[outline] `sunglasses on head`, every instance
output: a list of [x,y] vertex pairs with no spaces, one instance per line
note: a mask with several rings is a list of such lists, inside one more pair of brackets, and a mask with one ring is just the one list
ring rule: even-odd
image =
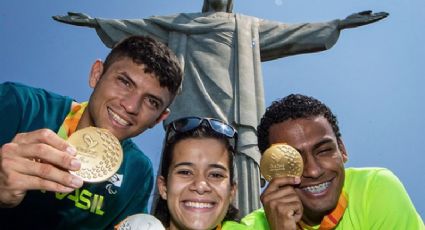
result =
[[231,125],[227,124],[222,121],[218,119],[213,118],[193,117],[186,117],[174,121],[169,124],[167,130],[167,141],[171,137],[170,132],[173,131],[177,133],[181,133],[190,131],[195,129],[199,127],[204,124],[207,124],[213,131],[235,141],[231,144],[234,150],[236,150],[237,136],[237,131]]

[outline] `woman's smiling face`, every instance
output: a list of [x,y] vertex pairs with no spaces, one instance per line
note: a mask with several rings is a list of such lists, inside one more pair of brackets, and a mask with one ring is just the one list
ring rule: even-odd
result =
[[170,225],[170,229],[212,229],[222,222],[235,195],[236,187],[230,180],[229,152],[223,142],[214,138],[190,138],[179,141],[175,146],[172,153],[173,157],[169,169],[167,179],[160,177],[158,180],[158,185],[161,197],[166,200],[171,216]]

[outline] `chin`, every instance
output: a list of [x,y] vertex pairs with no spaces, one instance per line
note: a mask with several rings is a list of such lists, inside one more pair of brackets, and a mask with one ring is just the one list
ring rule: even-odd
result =
[[308,209],[313,213],[321,213],[325,215],[329,214],[333,210],[334,210],[337,204],[337,200],[336,202],[331,201],[333,202],[327,202],[324,204],[316,204],[310,203],[309,205],[305,205],[306,207],[306,209]]
[[216,229],[214,228],[218,225],[195,225],[193,226],[188,226],[187,230],[188,229],[197,230],[205,230]]
[[215,227],[220,223],[215,224],[210,222],[210,220],[200,221],[198,220],[197,222],[195,219],[195,221],[188,223],[187,224],[185,229],[202,230],[211,229],[215,229]]
[[125,139],[127,139],[135,136],[136,135],[132,135],[126,132],[121,132],[125,130],[121,130],[113,129],[113,131],[111,131],[113,135],[119,139],[121,141]]

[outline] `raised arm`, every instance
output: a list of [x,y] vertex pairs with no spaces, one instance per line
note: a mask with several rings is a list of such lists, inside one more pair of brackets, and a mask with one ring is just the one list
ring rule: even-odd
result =
[[262,194],[260,198],[264,208],[265,213],[267,218],[268,224],[271,230],[296,230],[296,223],[302,219],[303,213],[303,207],[300,199],[296,193],[294,186],[300,183],[300,178],[286,177],[278,177],[271,180],[269,184]]
[[69,14],[62,16],[58,16],[60,15],[54,16],[52,16],[53,19],[60,22],[73,25],[82,26],[93,28],[98,28],[99,26],[96,20],[88,15],[83,13],[69,12],[67,13]]
[[169,30],[163,28],[159,25],[153,22],[149,19],[111,19],[93,18],[86,14],[82,13],[68,12],[68,14],[63,16],[53,16],[52,18],[57,21],[66,24],[78,26],[82,26],[95,29],[99,37],[102,41],[107,47],[112,48],[116,43],[120,41],[126,37],[133,35],[138,35],[149,36],[153,38],[157,39],[166,44],[168,44],[168,36]]
[[264,20],[260,20],[259,34],[261,59],[262,61],[266,61],[293,55],[307,53],[317,52],[329,49],[337,42],[341,30],[348,28],[352,28],[372,23],[380,20],[390,15],[386,12],[372,13],[372,11],[363,11],[358,13],[352,14],[344,19],[338,19],[327,22],[308,23],[288,24]]
[[344,19],[340,20],[339,27],[340,30],[350,28],[354,28],[360,26],[366,25],[380,20],[385,18],[390,14],[386,12],[371,13],[373,12],[369,10],[365,11],[364,11],[352,14],[348,16]]

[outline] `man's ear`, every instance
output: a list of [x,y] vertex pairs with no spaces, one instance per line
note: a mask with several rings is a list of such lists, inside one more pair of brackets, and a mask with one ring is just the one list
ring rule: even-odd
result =
[[338,147],[341,153],[344,164],[345,163],[348,161],[348,155],[344,144],[342,140],[343,139],[340,139],[336,142],[338,142]]
[[167,200],[167,189],[165,179],[163,176],[158,176],[157,179],[157,185],[159,192],[160,195],[162,199]]
[[170,113],[170,109],[168,108],[166,108],[155,121],[156,122],[149,127],[150,128],[152,128],[157,124],[163,121],[164,120],[168,118],[166,117],[168,117]]
[[101,77],[103,73],[103,62],[100,60],[96,60],[93,64],[91,68],[89,79],[89,84],[91,88],[94,88],[97,84]]

